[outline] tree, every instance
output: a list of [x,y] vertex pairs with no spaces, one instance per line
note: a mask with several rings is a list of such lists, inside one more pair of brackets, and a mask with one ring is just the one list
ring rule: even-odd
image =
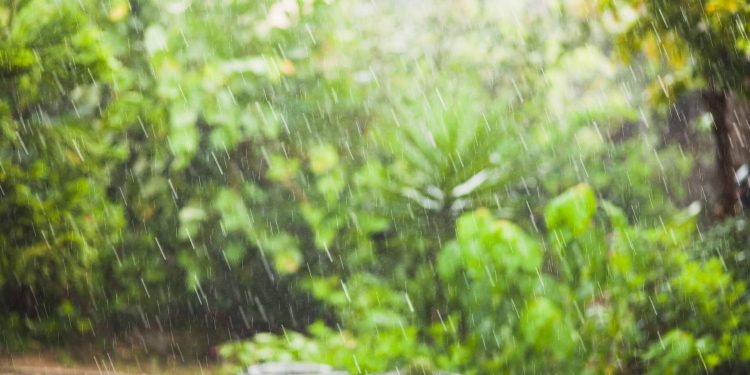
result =
[[111,253],[121,222],[121,212],[107,197],[107,169],[101,167],[109,150],[98,142],[108,134],[100,116],[107,92],[104,77],[110,69],[110,57],[101,40],[101,36],[77,3],[45,0],[3,2],[0,8],[0,50],[0,221],[0,313],[0,332],[29,331],[34,334],[55,337],[60,331],[71,330],[83,333],[92,328],[92,308],[89,298],[98,292],[100,274],[95,271],[101,258]]
[[716,145],[717,172],[719,176],[719,217],[733,214],[738,206],[734,175],[735,164],[732,160],[730,130],[728,115],[728,99],[731,93],[747,94],[750,72],[750,45],[746,32],[750,10],[744,1],[726,0],[691,1],[687,2],[664,0],[629,0],[622,2],[611,0],[602,0],[604,7],[622,20],[632,19],[628,27],[620,35],[619,46],[628,51],[646,50],[648,58],[662,62],[671,70],[663,76],[659,75],[656,80],[664,95],[668,98],[690,88],[701,88],[704,101],[713,118],[713,133]]

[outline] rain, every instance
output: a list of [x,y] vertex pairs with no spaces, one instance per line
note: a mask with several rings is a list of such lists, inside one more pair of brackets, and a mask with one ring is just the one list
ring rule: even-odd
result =
[[329,375],[634,374],[750,374],[750,222],[750,2],[741,0],[0,0],[0,374],[325,374]]

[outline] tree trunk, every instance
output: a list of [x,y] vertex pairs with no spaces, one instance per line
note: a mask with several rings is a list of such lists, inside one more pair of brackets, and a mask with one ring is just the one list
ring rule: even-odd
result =
[[714,124],[713,128],[713,132],[716,143],[717,169],[717,175],[719,179],[719,190],[717,216],[721,218],[734,215],[737,205],[737,199],[734,166],[731,150],[730,131],[726,113],[727,111],[728,96],[726,91],[707,90],[702,94],[707,108],[712,115]]

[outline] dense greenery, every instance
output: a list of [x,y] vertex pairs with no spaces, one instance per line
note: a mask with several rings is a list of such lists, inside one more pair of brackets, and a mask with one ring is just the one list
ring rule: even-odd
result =
[[[217,1],[79,0],[3,0],[0,9],[0,347],[20,350],[33,341],[55,346],[75,340],[102,340],[132,331],[190,331],[222,339],[219,351],[229,372],[257,362],[296,360],[323,362],[358,374],[399,369],[421,373],[437,368],[465,373],[744,373],[750,370],[750,332],[746,266],[747,224],[744,216],[698,224],[699,211],[715,202],[683,204],[694,155],[660,140],[666,104],[685,90],[706,85],[721,93],[740,92],[747,77],[746,3],[734,0],[681,3],[665,1],[546,1],[535,7],[530,2],[422,1],[221,0]],[[630,50],[629,66],[611,57]],[[727,188],[726,184],[707,181],[705,189]],[[710,65],[718,53],[729,56]]]
[[712,0],[689,5],[667,0],[632,0],[621,2],[610,0],[601,0],[602,5],[616,18],[627,18],[619,35],[619,47],[624,51],[645,51],[651,61],[653,80],[650,91],[653,98],[668,99],[691,89],[704,89],[702,94],[706,106],[713,118],[713,130],[716,146],[718,178],[720,182],[719,215],[733,214],[739,207],[735,190],[734,168],[745,160],[734,160],[738,145],[733,145],[732,137],[731,114],[735,109],[729,106],[730,97],[736,93],[747,95],[747,77],[750,72],[749,45],[746,31],[750,9],[745,1],[729,0]]

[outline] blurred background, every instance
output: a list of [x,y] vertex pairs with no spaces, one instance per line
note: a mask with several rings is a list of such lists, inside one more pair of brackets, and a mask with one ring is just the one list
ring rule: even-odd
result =
[[50,366],[159,373],[240,373],[249,366],[269,362],[315,362],[354,374],[396,371],[409,374],[586,373],[598,374],[743,373],[750,371],[748,263],[750,184],[739,168],[750,160],[750,104],[745,97],[750,76],[749,4],[743,0],[670,1],[666,0],[327,0],[1,0],[0,13],[0,367]]

